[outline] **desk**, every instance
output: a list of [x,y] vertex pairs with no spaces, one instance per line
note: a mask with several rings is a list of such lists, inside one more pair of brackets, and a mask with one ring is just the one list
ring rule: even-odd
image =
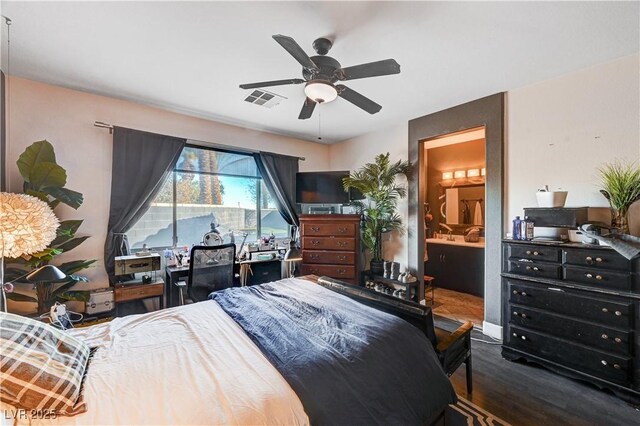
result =
[[165,293],[166,301],[165,305],[168,307],[178,306],[179,302],[179,289],[175,285],[176,282],[187,279],[189,272],[189,266],[167,266],[165,269]]
[[242,286],[251,285],[255,285],[282,279],[282,264],[280,258],[273,258],[275,259],[261,260],[248,260],[240,262],[240,281]]
[[142,311],[138,312],[140,308],[136,311],[133,306],[129,306],[128,302],[141,301],[147,298],[158,297],[159,303],[159,309],[164,309],[164,294],[165,284],[161,278],[149,284],[143,284],[137,281],[133,282],[116,284],[114,288],[114,299],[116,307],[116,316],[122,316],[134,313],[143,313]]

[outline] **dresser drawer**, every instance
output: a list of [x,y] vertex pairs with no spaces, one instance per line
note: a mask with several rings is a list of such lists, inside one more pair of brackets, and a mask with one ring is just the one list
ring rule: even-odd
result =
[[539,277],[552,279],[556,279],[560,278],[560,274],[561,268],[558,264],[550,263],[537,262],[525,260],[509,260],[507,263],[507,270],[509,273],[518,274],[535,277]]
[[510,324],[536,331],[540,331],[550,335],[563,338],[595,348],[626,356],[634,355],[633,344],[633,333],[629,331],[625,332],[613,328],[556,315],[547,312],[516,305],[509,305],[508,320]]
[[337,265],[325,265],[309,264],[303,263],[301,266],[302,275],[310,275],[327,276],[333,278],[342,279],[340,278],[349,279],[355,279],[355,266]]
[[162,296],[164,292],[164,283],[158,283],[156,284],[130,285],[129,286],[115,287],[114,292],[114,298],[115,302],[120,302],[143,299],[150,297]]
[[355,238],[331,237],[302,237],[302,246],[304,250],[342,250],[344,251],[355,250],[356,244]]
[[302,259],[303,257],[303,263],[310,264],[324,264],[351,265],[355,264],[355,252],[323,251],[303,250]]
[[608,381],[629,387],[632,381],[633,363],[631,358],[612,354],[588,348],[540,333],[510,325],[507,337],[507,346],[519,349],[565,366],[579,370]]
[[632,284],[631,275],[619,272],[615,272],[610,270],[593,268],[594,267],[585,268],[567,265],[563,267],[563,275],[565,280],[575,282],[601,287],[605,289],[613,289],[627,291],[631,291]]
[[563,252],[563,262],[566,264],[589,267],[589,268],[622,270],[626,272],[631,270],[631,262],[622,256],[611,250],[568,249],[564,249]]
[[580,292],[573,290],[524,282],[508,279],[507,284],[509,303],[536,308],[559,314],[619,328],[623,330],[630,330],[633,322],[634,308],[632,302],[621,299],[614,300],[603,296],[598,298],[585,296]]
[[539,261],[556,262],[561,262],[561,251],[559,248],[542,246],[519,244],[507,244],[508,249],[507,258],[520,259],[527,259]]
[[336,236],[355,237],[356,229],[356,225],[353,223],[304,223],[301,224],[301,236]]

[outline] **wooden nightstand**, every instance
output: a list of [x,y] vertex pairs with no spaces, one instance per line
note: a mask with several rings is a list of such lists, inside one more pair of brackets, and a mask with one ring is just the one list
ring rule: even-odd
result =
[[131,302],[138,301],[153,297],[157,297],[159,301],[159,308],[164,309],[164,281],[160,278],[149,284],[143,284],[138,281],[135,283],[120,283],[115,286],[114,291],[114,298],[116,306],[116,310],[117,316],[127,315],[129,310],[125,307]]

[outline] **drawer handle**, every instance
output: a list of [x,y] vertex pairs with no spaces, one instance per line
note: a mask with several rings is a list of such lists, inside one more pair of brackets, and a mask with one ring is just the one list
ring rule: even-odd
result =
[[319,255],[315,254],[311,254],[310,257],[311,259],[315,260],[319,259]]
[[347,242],[343,241],[338,241],[337,243],[339,247],[345,247],[347,246]]
[[338,256],[338,260],[343,261],[344,261],[348,258],[346,256],[342,255],[340,256]]
[[608,309],[606,308],[602,308],[602,312],[607,313],[608,311]]
[[621,316],[622,314],[622,312],[620,311],[615,311],[615,315],[617,316]]
[[311,244],[315,246],[316,246],[320,244],[320,241],[318,240],[311,240]]
[[[592,265],[594,260],[591,256],[587,256],[585,259],[585,262],[590,265]],[[598,256],[595,260],[595,262],[600,263],[604,260]]]
[[345,233],[347,232],[347,228],[343,227],[339,227],[338,230],[341,233]]
[[311,230],[314,232],[319,232],[320,230],[320,228],[318,227],[311,227]]
[[[604,366],[608,366],[610,364],[605,360],[601,360],[601,364]],[[613,368],[617,369],[621,369],[621,366],[619,364],[615,363],[613,364]]]
[[[594,278],[593,274],[589,273],[585,274],[586,278],[590,278],[588,279]],[[597,280],[602,280],[603,278],[604,277],[600,275],[596,275],[595,278]]]
[[527,318],[527,315],[523,313],[521,314],[520,314],[516,311],[513,312],[514,316],[521,316],[523,318]]
[[513,335],[515,337],[519,337],[523,340],[527,340],[526,336],[522,335],[518,336],[518,334],[514,332]]
[[521,293],[516,290],[513,290],[513,294],[516,295],[527,296],[527,293],[523,291],[522,293],[521,291]]
[[535,251],[531,252],[533,251],[528,250],[527,249],[526,254],[529,255],[533,254],[534,256],[538,256],[539,254],[539,252]]
[[343,275],[347,272],[346,271],[345,269],[338,269],[336,270],[338,274]]
[[311,274],[315,274],[314,275],[318,273],[318,270],[316,269],[311,269]]
[[620,343],[623,341],[618,337],[617,337],[614,339],[615,343]]
[[535,267],[527,266],[526,269],[528,270],[539,271],[539,268],[534,266]]
[[606,340],[607,339],[610,337],[606,334],[602,334],[601,337],[601,338]]

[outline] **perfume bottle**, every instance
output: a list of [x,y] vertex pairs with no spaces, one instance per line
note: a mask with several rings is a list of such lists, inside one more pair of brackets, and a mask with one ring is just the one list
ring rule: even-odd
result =
[[513,240],[520,240],[522,239],[521,226],[522,221],[519,216],[515,216],[517,217],[513,220],[513,224],[512,235]]
[[530,241],[533,240],[534,232],[534,222],[527,216],[525,216],[521,223],[521,239]]

